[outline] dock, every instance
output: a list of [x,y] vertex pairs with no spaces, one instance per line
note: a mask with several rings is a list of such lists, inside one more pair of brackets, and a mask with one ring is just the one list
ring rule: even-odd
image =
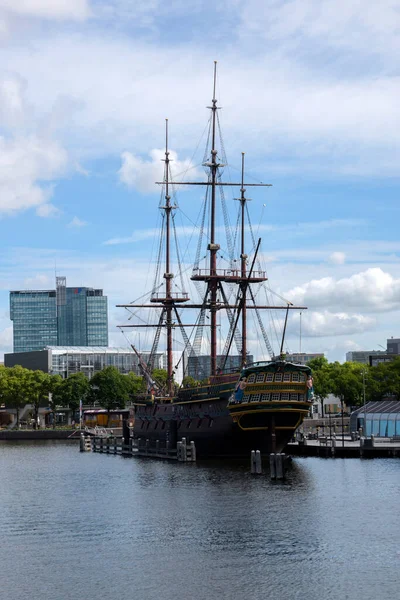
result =
[[330,458],[385,458],[400,457],[400,439],[382,438],[374,437],[366,438],[362,438],[355,440],[348,436],[344,436],[343,441],[341,434],[337,437],[322,436],[317,439],[309,439],[305,438],[288,444],[285,449],[287,453],[293,456],[314,456]]
[[86,436],[81,433],[80,444],[80,451],[83,452],[91,451],[97,453],[120,455],[125,457],[150,458],[168,460],[174,460],[180,462],[196,462],[196,450],[194,442],[187,443],[185,438],[178,442],[175,448],[171,447],[168,442],[163,445],[158,440],[151,445],[150,440],[142,438],[130,438],[129,443],[125,443],[123,436]]

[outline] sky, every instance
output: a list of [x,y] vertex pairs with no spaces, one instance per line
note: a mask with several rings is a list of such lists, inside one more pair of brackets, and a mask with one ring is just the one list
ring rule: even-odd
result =
[[[269,287],[295,304],[309,308],[290,315],[286,345],[291,352],[324,352],[329,360],[344,361],[348,350],[381,350],[389,337],[400,337],[400,245],[399,234],[400,83],[398,57],[400,47],[400,0],[221,0],[214,7],[202,0],[138,3],[127,0],[0,0],[0,356],[12,350],[12,323],[9,318],[9,290],[54,288],[55,274],[67,276],[67,285],[101,287],[109,299],[110,345],[124,346],[128,343],[116,326],[127,321],[123,310],[114,305],[133,301],[152,285],[160,188],[154,183],[162,177],[165,117],[169,119],[170,145],[175,174],[201,178],[205,131],[212,92],[213,60],[218,60],[217,100],[228,163],[224,175],[233,179],[240,176],[241,151],[246,152],[246,176],[249,181],[272,183],[272,187],[250,191],[254,231],[263,238],[260,256],[268,271]],[[204,195],[202,188],[180,190],[177,200],[183,215],[177,233],[186,269],[196,252],[188,224],[195,221]],[[258,340],[250,335],[250,350],[258,355]]]

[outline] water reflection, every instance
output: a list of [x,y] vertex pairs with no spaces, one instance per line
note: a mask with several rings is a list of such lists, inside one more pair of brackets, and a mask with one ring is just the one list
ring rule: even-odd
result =
[[291,465],[287,483],[272,483],[265,477],[252,477],[248,472],[250,465],[242,463],[223,465],[216,463],[185,465],[78,452],[77,446],[63,443],[4,444],[0,444],[0,466],[2,477],[0,492],[0,522],[3,543],[0,547],[2,571],[7,574],[2,583],[4,595],[8,600],[82,598],[82,588],[99,599],[109,595],[169,600],[184,596],[195,599],[222,600],[242,597],[246,600],[304,598],[308,600],[346,598],[397,598],[397,573],[400,558],[397,534],[399,527],[398,502],[400,460],[353,460],[295,459]]

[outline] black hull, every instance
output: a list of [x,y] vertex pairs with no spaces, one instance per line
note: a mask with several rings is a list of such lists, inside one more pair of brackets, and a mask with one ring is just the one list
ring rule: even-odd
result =
[[262,427],[253,427],[245,430],[235,421],[235,417],[229,409],[227,399],[211,399],[193,400],[189,402],[145,405],[137,405],[133,432],[135,438],[140,438],[143,444],[147,439],[151,445],[158,440],[161,446],[169,440],[172,448],[182,438],[195,443],[198,459],[219,458],[248,458],[252,450],[260,450],[262,454],[282,451],[307,413],[303,405],[298,411],[291,407],[286,413],[284,408],[278,407],[275,411],[272,406],[263,416]]

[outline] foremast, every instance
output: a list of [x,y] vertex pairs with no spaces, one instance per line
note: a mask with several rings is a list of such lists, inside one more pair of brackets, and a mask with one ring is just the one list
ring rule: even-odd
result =
[[165,229],[166,233],[165,238],[165,271],[163,276],[165,280],[165,296],[159,293],[153,293],[150,301],[163,304],[163,310],[160,319],[160,325],[164,316],[167,340],[167,387],[166,391],[168,396],[172,396],[174,392],[174,382],[173,377],[174,373],[173,356],[173,342],[172,337],[173,321],[172,317],[176,303],[186,302],[190,299],[187,294],[172,293],[172,282],[174,275],[171,270],[171,222],[172,212],[176,207],[171,204],[170,187],[170,164],[171,160],[168,145],[168,119],[165,120],[165,157],[163,160],[165,167],[164,171],[165,201],[164,205],[160,207],[165,213],[166,224]]

